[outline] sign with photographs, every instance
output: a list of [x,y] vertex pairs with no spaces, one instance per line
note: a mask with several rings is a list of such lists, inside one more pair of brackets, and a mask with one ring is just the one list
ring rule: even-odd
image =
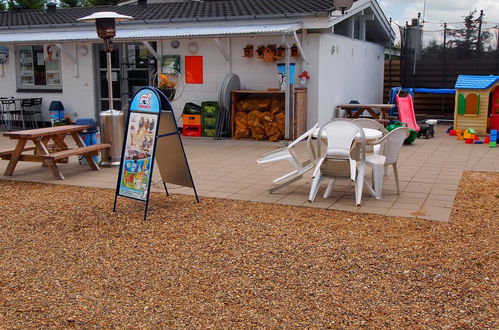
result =
[[159,120],[160,106],[161,103],[156,92],[147,88],[138,91],[132,100],[130,106],[130,110],[127,124],[126,137],[121,164],[118,187],[118,194],[127,197],[144,201],[148,198],[151,181],[153,160],[153,154],[155,146],[157,125]]
[[157,161],[164,187],[167,193],[166,182],[193,188],[197,201],[199,201],[187,160],[176,124],[172,109],[165,95],[155,88],[151,87],[144,87],[136,92],[130,103],[124,142],[113,210],[116,210],[117,195],[145,202],[144,221],[146,218],[154,164],[157,147],[159,157]]

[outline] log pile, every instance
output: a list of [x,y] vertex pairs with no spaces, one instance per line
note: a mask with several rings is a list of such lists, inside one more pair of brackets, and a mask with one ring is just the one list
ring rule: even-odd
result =
[[258,140],[262,140],[267,139],[272,142],[282,139],[284,137],[285,125],[285,104],[284,99],[270,98],[272,99],[250,99],[252,98],[239,101],[236,103],[235,122],[235,130],[234,137],[238,139],[243,138],[252,138]]

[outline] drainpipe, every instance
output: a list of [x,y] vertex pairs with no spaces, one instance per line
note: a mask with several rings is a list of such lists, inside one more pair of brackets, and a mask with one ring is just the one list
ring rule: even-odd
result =
[[290,71],[290,50],[291,46],[287,39],[286,35],[283,35],[282,38],[283,42],[286,44],[285,61],[285,70],[286,68],[285,74],[286,78],[285,85],[285,138],[288,139],[291,137],[292,133],[291,129],[292,127],[292,122],[293,118],[292,114],[291,91],[290,80],[291,82]]

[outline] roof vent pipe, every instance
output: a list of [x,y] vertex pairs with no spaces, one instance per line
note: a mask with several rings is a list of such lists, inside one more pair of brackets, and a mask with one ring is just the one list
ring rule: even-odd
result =
[[57,4],[54,2],[50,2],[48,3],[47,4],[47,13],[55,13],[57,9]]
[[138,0],[137,4],[138,6],[139,7],[145,9],[147,6],[147,0]]

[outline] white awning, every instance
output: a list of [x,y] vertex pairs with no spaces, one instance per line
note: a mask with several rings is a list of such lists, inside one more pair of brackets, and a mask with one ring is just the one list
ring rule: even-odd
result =
[[[219,26],[213,25],[181,27],[162,27],[131,29],[126,29],[122,26],[118,26],[117,33],[114,40],[118,41],[135,40],[151,40],[165,38],[200,37],[233,36],[241,35],[266,34],[276,34],[291,33],[301,28],[301,23],[288,23],[286,24],[246,25],[239,25]],[[95,30],[66,30],[35,32],[17,32],[14,30],[10,30],[6,33],[0,33],[0,43],[24,43],[65,42],[90,41],[96,41],[100,40],[97,35]]]

